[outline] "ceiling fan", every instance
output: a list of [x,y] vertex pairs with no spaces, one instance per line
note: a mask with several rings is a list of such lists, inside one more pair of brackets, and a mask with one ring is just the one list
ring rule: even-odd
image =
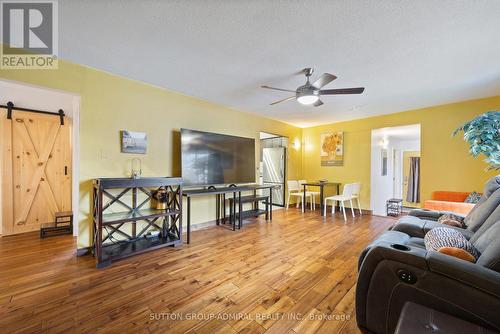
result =
[[316,107],[321,106],[323,103],[320,98],[325,95],[359,94],[363,93],[364,87],[351,88],[329,89],[323,90],[322,88],[337,78],[336,76],[328,73],[322,74],[317,80],[310,84],[310,76],[314,73],[314,68],[306,68],[301,71],[306,77],[306,83],[295,90],[293,90],[271,87],[266,85],[260,86],[262,88],[295,93],[295,95],[290,97],[273,102],[269,105],[274,105],[283,102],[295,99],[300,103],[306,105],[312,105]]

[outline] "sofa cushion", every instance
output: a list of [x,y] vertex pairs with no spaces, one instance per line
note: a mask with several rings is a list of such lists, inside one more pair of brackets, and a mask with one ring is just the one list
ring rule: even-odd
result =
[[451,202],[464,202],[467,197],[470,193],[468,192],[445,191],[444,191],[434,191],[431,196],[432,200]]
[[500,204],[500,188],[496,188],[498,189],[489,196],[484,196],[481,200],[464,219],[464,222],[467,226],[472,232],[476,232]]
[[497,238],[487,246],[477,261],[477,264],[481,265],[485,267],[500,273],[500,239],[497,235]]
[[475,245],[475,247],[481,251],[483,249],[489,244],[490,240],[482,235],[488,232],[490,236],[491,234],[490,228],[496,226],[500,221],[500,204],[490,215],[481,226],[474,234],[469,240]]
[[424,240],[425,245],[427,250],[439,251],[442,247],[451,247],[458,248],[462,249],[471,254],[476,261],[480,255],[479,251],[475,248],[473,244],[466,239],[461,233],[451,228],[445,227],[439,227],[431,230],[425,235]]
[[467,216],[464,221],[470,230],[474,232],[480,228],[483,222],[487,219],[489,215],[500,203],[500,175],[495,176],[497,177],[492,177],[486,184],[484,189],[483,194],[479,202],[478,202]]
[[483,196],[480,198],[484,197],[488,198],[489,197],[500,188],[500,175],[498,175],[489,179],[485,186],[484,193],[483,191]]

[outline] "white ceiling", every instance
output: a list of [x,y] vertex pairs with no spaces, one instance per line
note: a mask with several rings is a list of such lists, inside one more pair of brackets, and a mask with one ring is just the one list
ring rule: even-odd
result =
[[[182,1],[59,1],[59,19],[60,57],[106,71],[235,108],[302,126],[309,126],[500,94],[500,0],[358,0],[246,1],[200,0]],[[316,108],[299,105],[296,100],[269,107],[270,102],[287,97],[289,93],[260,89],[262,84],[294,89],[305,81],[297,72],[308,65],[316,68],[316,75],[328,71],[339,78],[325,88],[366,86],[364,95],[323,97],[324,105]]]

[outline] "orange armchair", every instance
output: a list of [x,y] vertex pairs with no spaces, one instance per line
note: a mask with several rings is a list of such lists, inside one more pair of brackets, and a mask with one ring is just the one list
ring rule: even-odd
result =
[[448,211],[466,215],[471,211],[475,204],[471,203],[466,203],[464,202],[467,197],[470,193],[468,192],[439,191],[438,191],[432,192],[432,199],[424,201],[424,208],[427,209],[437,211]]

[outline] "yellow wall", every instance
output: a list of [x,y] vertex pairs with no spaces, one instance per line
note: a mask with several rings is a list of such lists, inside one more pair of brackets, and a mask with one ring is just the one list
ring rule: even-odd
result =
[[[468,154],[467,145],[460,137],[451,138],[451,133],[457,126],[488,110],[500,108],[500,96],[496,97],[428,108],[304,129],[300,129],[284,123],[246,113],[142,83],[112,75],[82,66],[60,61],[59,70],[34,70],[0,71],[0,78],[33,84],[79,94],[81,98],[80,155],[80,228],[78,242],[79,248],[90,244],[89,224],[91,179],[97,177],[128,176],[131,159],[137,156],[143,160],[143,175],[148,176],[174,175],[179,173],[173,136],[174,131],[183,127],[208,131],[258,138],[261,131],[288,136],[292,144],[298,138],[303,144],[300,150],[290,149],[288,179],[327,179],[344,183],[358,181],[362,183],[362,206],[369,210],[371,129],[420,123],[422,131],[422,199],[428,198],[433,190],[447,190],[480,191],[485,181],[496,172],[484,172],[486,164]],[[319,138],[321,133],[329,131],[344,131],[345,136],[344,167],[320,167]],[[119,131],[124,129],[148,133],[148,153],[144,155],[120,154]],[[215,220],[214,199],[204,198],[193,202],[193,224]]]
[[[493,171],[486,172],[487,164],[482,161],[483,158],[474,158],[468,154],[468,146],[460,136],[452,137],[451,133],[458,126],[484,112],[495,109],[500,109],[500,96],[489,98],[469,101],[414,110],[392,114],[314,127],[303,129],[303,177],[311,180],[326,179],[343,183],[354,182],[362,182],[362,192],[361,196],[362,208],[370,209],[370,189],[371,129],[414,124],[421,124],[421,196],[423,200],[429,199],[432,191],[439,190],[464,191],[482,191],[484,184],[489,177],[497,174]],[[344,131],[344,167],[321,167],[319,146],[320,140],[320,134],[332,131]]]
[[[232,109],[212,103],[85,67],[61,61],[58,70],[4,70],[0,71],[0,78],[18,81],[79,94],[81,98],[80,133],[80,218],[78,242],[79,248],[90,244],[89,224],[91,179],[98,177],[127,176],[130,170],[130,160],[135,157],[142,158],[143,176],[166,176],[179,173],[178,163],[172,157],[179,152],[174,152],[173,133],[181,127],[257,138],[262,131],[288,136],[292,144],[296,138],[301,139],[301,129],[287,124]],[[120,154],[119,130],[139,131],[148,133],[148,150],[146,155]],[[213,198],[193,199],[192,224],[215,220],[215,207]],[[301,174],[301,150],[289,150],[289,168],[287,172],[288,178],[298,178]]]

